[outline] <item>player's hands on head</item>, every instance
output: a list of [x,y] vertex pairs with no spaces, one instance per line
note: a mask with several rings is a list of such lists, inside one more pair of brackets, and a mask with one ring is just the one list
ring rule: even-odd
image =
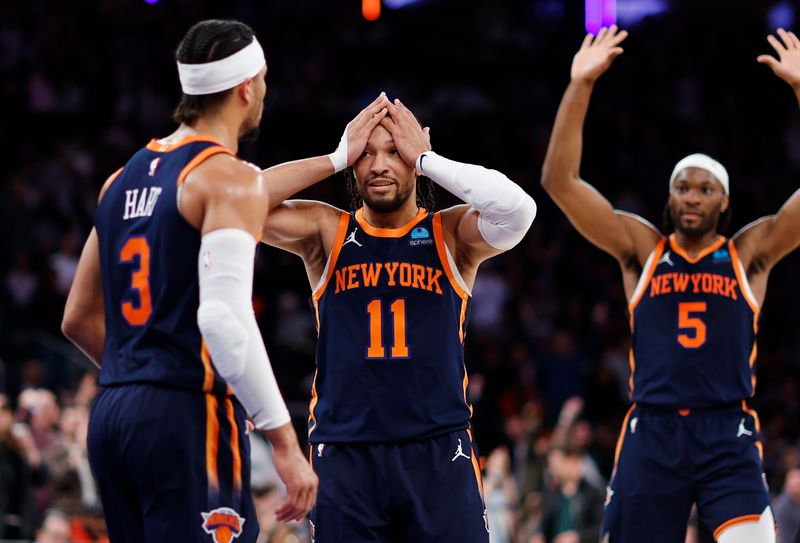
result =
[[287,494],[283,502],[275,512],[277,521],[302,520],[307,515],[316,502],[318,479],[306,457],[301,452],[296,442],[288,446],[273,446],[273,458],[277,473],[287,488]]
[[423,128],[414,115],[398,98],[388,106],[389,115],[382,119],[380,123],[385,129],[391,133],[397,150],[404,162],[410,166],[415,167],[417,158],[424,152],[431,150],[430,137],[430,127]]
[[619,45],[628,35],[627,31],[620,31],[615,24],[608,28],[602,27],[597,36],[587,34],[579,50],[574,57],[571,69],[571,77],[573,81],[579,80],[592,83],[607,71],[614,59],[624,51]]
[[800,40],[795,33],[780,28],[776,31],[781,40],[770,34],[766,39],[778,55],[777,59],[771,55],[765,54],[757,56],[757,61],[770,67],[776,75],[791,85],[796,91],[800,89]]
[[387,114],[387,108],[390,104],[385,92],[381,92],[381,94],[370,104],[366,107],[348,124],[346,129],[347,141],[347,165],[350,166],[360,157],[363,152],[369,137],[373,130]]

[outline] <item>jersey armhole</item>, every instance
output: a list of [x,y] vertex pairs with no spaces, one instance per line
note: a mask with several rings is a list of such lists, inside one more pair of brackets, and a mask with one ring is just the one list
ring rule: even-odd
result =
[[321,276],[312,293],[312,298],[315,304],[323,295],[332,275],[348,229],[350,220],[350,214],[345,211],[341,211],[340,217],[337,228],[337,233],[335,238],[329,255]]
[[739,257],[738,253],[732,238],[728,242],[729,253],[731,256],[731,261],[734,272],[739,283],[739,290],[754,313],[754,317],[757,321],[760,310],[760,306],[750,287],[744,267]]
[[176,183],[177,188],[176,193],[176,206],[182,217],[180,201],[183,184],[186,178],[191,172],[193,170],[203,162],[212,156],[219,154],[227,154],[235,158],[237,158],[235,154],[226,148],[218,145],[216,145],[205,149],[199,153],[191,160],[186,164],[179,174]]
[[472,294],[462,277],[446,244],[443,231],[441,211],[435,213],[432,220],[433,234],[438,256],[441,264],[451,285],[461,298],[471,297]]
[[654,274],[660,259],[664,251],[666,243],[666,238],[662,236],[658,243],[646,261],[640,278],[628,304],[628,308],[632,327],[634,311],[640,300],[650,280]]

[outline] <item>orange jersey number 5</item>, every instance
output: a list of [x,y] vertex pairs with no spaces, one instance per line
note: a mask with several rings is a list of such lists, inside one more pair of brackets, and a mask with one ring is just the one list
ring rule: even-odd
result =
[[678,342],[685,348],[697,348],[703,345],[706,340],[706,324],[698,316],[691,316],[692,313],[705,313],[707,309],[706,302],[681,302],[679,305],[678,329],[683,330],[692,330],[693,334],[679,334],[677,338]]
[[133,326],[140,326],[146,323],[152,312],[149,278],[150,266],[150,249],[146,239],[142,237],[133,237],[126,242],[120,253],[120,261],[125,263],[133,261],[137,255],[139,259],[139,269],[132,272],[131,289],[137,291],[140,305],[136,308],[132,302],[128,301],[122,303],[122,313],[127,322]]

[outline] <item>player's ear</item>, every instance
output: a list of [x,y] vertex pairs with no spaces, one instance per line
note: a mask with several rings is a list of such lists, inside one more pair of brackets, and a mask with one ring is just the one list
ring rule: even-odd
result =
[[728,210],[729,204],[729,196],[724,194],[722,200],[721,205],[720,212],[723,213]]

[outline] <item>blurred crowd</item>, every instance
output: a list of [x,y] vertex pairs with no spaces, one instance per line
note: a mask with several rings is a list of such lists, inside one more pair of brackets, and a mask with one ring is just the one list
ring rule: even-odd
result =
[[[193,22],[208,17],[235,17],[253,25],[269,56],[268,91],[260,141],[241,148],[240,156],[262,166],[332,151],[346,122],[381,90],[403,100],[431,130],[434,149],[446,156],[499,169],[530,191],[539,205],[539,215],[522,245],[480,267],[466,344],[475,432],[485,463],[485,496],[493,543],[566,543],[596,541],[619,431],[627,406],[629,332],[620,274],[614,260],[588,244],[571,227],[537,184],[550,127],[582,34],[583,3],[560,0],[430,0],[396,11],[386,9],[377,23],[363,21],[358,0],[231,1],[216,7],[192,0],[31,0],[0,2],[0,146],[4,150],[0,184],[0,539],[72,542],[103,540],[102,512],[86,458],[85,434],[97,377],[89,363],[64,340],[59,331],[62,310],[83,242],[91,227],[99,187],[139,146],[174,129],[169,116],[180,94],[172,55],[179,39]],[[670,10],[631,27],[624,54],[598,84],[587,122],[582,173],[618,206],[660,224],[670,170],[681,156],[698,150],[718,158],[730,171],[734,230],[763,215],[773,213],[800,184],[800,114],[789,90],[754,59],[767,51],[768,11],[775,2],[748,2],[671,0]],[[766,473],[782,534],[793,534],[800,521],[800,292],[797,281],[800,256],[793,254],[773,270],[760,328],[757,393],[751,404],[761,415]],[[256,261],[254,304],[278,379],[302,437],[314,367],[315,328],[307,301],[310,290],[299,258],[262,246]],[[282,492],[263,442],[254,464],[254,486],[264,542],[309,542],[307,526],[276,523],[272,511]],[[336,176],[301,195],[348,207],[343,178]],[[438,208],[456,203],[447,193],[437,192]]]

